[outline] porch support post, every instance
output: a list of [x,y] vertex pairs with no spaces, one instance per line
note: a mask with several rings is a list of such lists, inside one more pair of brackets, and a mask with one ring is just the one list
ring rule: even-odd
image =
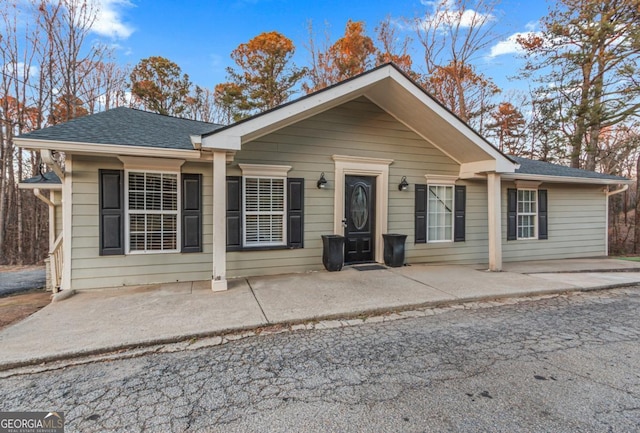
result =
[[492,172],[487,174],[488,210],[488,226],[489,248],[489,271],[502,271],[502,252],[501,203],[501,179],[498,173]]
[[227,160],[226,151],[213,150],[213,242],[212,259],[213,263],[212,286],[212,291],[222,291],[227,290],[226,269],[226,158]]

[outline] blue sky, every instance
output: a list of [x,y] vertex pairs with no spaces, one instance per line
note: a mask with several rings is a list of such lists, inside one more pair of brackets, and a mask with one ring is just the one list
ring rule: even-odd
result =
[[[278,0],[183,1],[169,0],[93,0],[101,4],[101,15],[93,30],[116,48],[117,59],[120,63],[134,65],[142,58],[157,55],[168,58],[178,64],[195,84],[212,88],[215,84],[225,81],[225,67],[233,64],[229,56],[230,52],[240,44],[265,31],[277,31],[292,39],[297,49],[295,60],[298,65],[308,64],[309,55],[305,47],[308,40],[307,26],[310,19],[318,31],[323,31],[325,23],[330,24],[332,41],[341,36],[348,19],[365,21],[368,33],[373,37],[376,25],[388,15],[399,23],[404,18],[422,17],[433,9],[426,0],[376,0],[360,1],[328,0],[321,2]],[[539,19],[547,13],[548,5],[544,0],[502,0],[495,13],[496,30],[502,35],[476,64],[481,71],[492,78],[505,91],[511,88],[526,88],[526,83],[508,81],[507,77],[516,74],[520,63],[514,52],[514,34],[536,30]],[[415,68],[420,71],[422,54],[419,44],[415,43],[412,53]],[[407,28],[401,32],[415,38],[414,31]]]

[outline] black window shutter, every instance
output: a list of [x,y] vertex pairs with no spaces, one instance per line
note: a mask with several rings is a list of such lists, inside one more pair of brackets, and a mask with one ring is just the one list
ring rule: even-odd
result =
[[427,243],[427,228],[426,224],[427,210],[427,185],[423,184],[416,184],[415,187],[415,243]]
[[121,170],[105,170],[101,169],[99,172],[99,228],[100,234],[99,255],[122,255],[125,253],[124,249],[124,172]]
[[228,176],[226,179],[226,247],[227,251],[236,251],[242,249],[242,177],[238,176]]
[[466,186],[462,185],[457,185],[453,188],[455,189],[454,202],[455,211],[454,224],[454,242],[465,242],[466,198]]
[[547,190],[538,190],[538,239],[544,240],[548,239],[548,229],[547,206]]
[[182,175],[182,238],[181,249],[182,253],[202,252],[202,174],[188,174],[186,173]]
[[517,189],[508,189],[507,192],[507,240],[517,240]]
[[304,178],[287,178],[287,245],[291,248],[303,248],[304,230]]

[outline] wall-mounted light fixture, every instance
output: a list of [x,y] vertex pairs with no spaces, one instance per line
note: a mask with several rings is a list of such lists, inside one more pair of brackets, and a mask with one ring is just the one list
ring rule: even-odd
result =
[[409,185],[406,179],[406,176],[403,176],[399,185],[398,186],[399,191],[405,191],[408,189]]
[[326,173],[322,172],[320,178],[317,182],[317,188],[322,189],[326,188],[327,183],[328,183],[326,179],[325,178],[325,174]]

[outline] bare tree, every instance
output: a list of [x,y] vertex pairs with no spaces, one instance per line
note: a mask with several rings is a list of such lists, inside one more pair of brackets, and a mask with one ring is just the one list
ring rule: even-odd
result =
[[573,167],[594,170],[597,165],[602,130],[640,115],[640,84],[638,64],[640,60],[640,30],[638,26],[638,0],[560,0],[542,21],[542,32],[520,38],[519,42],[528,55],[528,62],[523,72],[539,82],[545,94],[553,93],[552,98],[563,101],[563,111],[559,112],[565,123],[575,125],[570,129],[565,131]]
[[[494,89],[481,89],[488,86],[495,86],[491,80],[475,70],[474,63],[498,37],[495,32],[497,0],[436,0],[428,3],[432,9],[424,15],[413,20],[414,27],[419,40],[424,49],[424,61],[427,77],[425,84],[428,89],[464,121],[469,123],[474,113],[470,106],[471,92],[482,97],[497,93]],[[438,94],[438,86],[430,86],[430,77],[439,76],[450,80],[449,95]],[[483,110],[479,114],[484,115],[488,112],[483,105]]]

